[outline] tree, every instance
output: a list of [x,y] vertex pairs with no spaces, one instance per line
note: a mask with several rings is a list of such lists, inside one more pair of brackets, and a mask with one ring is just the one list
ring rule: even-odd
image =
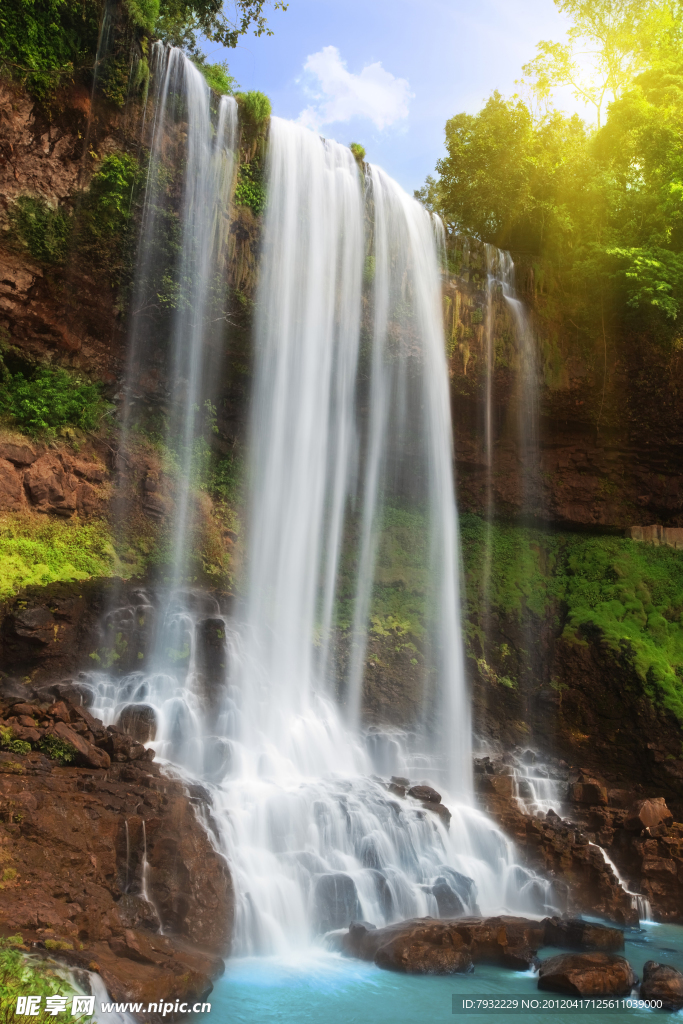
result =
[[211,42],[230,48],[236,48],[240,37],[251,29],[256,36],[273,34],[267,23],[265,8],[271,6],[276,10],[287,10],[288,4],[282,0],[233,0],[231,11],[227,11],[223,0],[161,0],[160,15],[154,32],[166,42],[180,47],[203,60],[197,41],[198,34]]
[[572,23],[568,31],[568,43],[542,41],[537,44],[537,56],[523,67],[524,83],[530,87],[539,99],[546,100],[557,86],[571,86],[575,97],[594,107],[597,127],[601,128],[603,111],[606,101],[619,99],[636,76],[652,64],[655,52],[677,45],[680,29],[680,3],[669,0],[553,0],[559,10],[571,17]]

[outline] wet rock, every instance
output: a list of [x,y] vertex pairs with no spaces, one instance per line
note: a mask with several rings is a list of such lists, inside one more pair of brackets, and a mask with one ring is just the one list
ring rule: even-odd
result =
[[616,952],[624,949],[624,934],[620,929],[592,923],[579,919],[563,919],[555,917],[544,920],[544,945],[588,951]]
[[371,931],[360,925],[353,925],[341,940],[342,951],[349,955],[375,962],[378,966],[407,973],[457,973],[470,970],[472,964],[487,963],[509,966],[516,970],[527,968],[518,966],[532,963],[536,950],[544,941],[544,923],[521,918],[501,916],[493,918],[466,917],[453,920],[437,920],[430,918],[405,921]]
[[111,725],[98,743],[108,754],[113,762],[119,763],[140,760],[152,760],[155,755],[153,750],[147,749],[139,742],[129,735],[120,731]]
[[639,831],[645,828],[654,827],[660,824],[670,825],[673,821],[673,816],[669,810],[663,797],[659,797],[636,801],[624,823],[624,828],[630,831]]
[[627,996],[638,980],[629,963],[624,957],[604,952],[591,952],[593,953],[562,954],[543,961],[539,970],[538,988],[542,990],[554,991],[582,997],[605,996]]
[[92,954],[110,996],[118,1001],[165,1002],[205,1000],[213,988],[212,979],[223,973],[224,963],[222,959],[190,946],[175,936],[159,935],[128,929],[122,935],[111,940],[109,944],[100,943],[93,945]]
[[422,806],[433,814],[440,818],[446,828],[449,828],[452,815],[449,809],[444,805],[440,803],[437,804],[432,802],[422,802]]
[[124,928],[147,928],[155,932],[159,930],[160,922],[154,906],[141,896],[125,893],[116,904],[119,921]]
[[643,980],[640,987],[640,999],[661,1000],[663,1009],[676,1012],[683,1008],[683,973],[673,967],[648,960],[643,966]]
[[379,948],[374,959],[378,967],[410,974],[440,975],[472,972],[473,964],[469,950],[463,946],[456,948],[450,944],[437,945],[407,936],[400,936]]
[[228,652],[225,621],[218,617],[211,617],[198,621],[196,631],[196,653],[198,677],[207,705],[210,709],[216,709],[224,686],[228,664]]
[[360,919],[362,914],[355,884],[349,875],[340,873],[322,875],[316,882],[314,894],[314,914],[318,931],[323,933],[331,930],[350,926],[352,921]]
[[441,802],[441,795],[432,788],[426,785],[416,785],[408,790],[408,795],[423,802],[438,804]]
[[156,713],[151,706],[142,704],[131,704],[123,708],[116,723],[121,730],[139,743],[143,744],[155,740],[157,727]]
[[602,786],[597,780],[581,777],[578,783],[570,784],[569,789],[568,797],[570,801],[578,804],[599,805],[606,805],[608,802],[608,793],[606,787]]
[[71,744],[76,749],[80,763],[96,768],[109,768],[111,762],[109,754],[88,741],[63,722],[59,721],[48,732],[60,739]]
[[439,917],[444,918],[450,918],[460,916],[465,914],[467,910],[466,905],[456,891],[452,888],[444,877],[440,876],[435,882],[432,887],[432,892],[437,902]]
[[76,511],[77,503],[78,482],[75,476],[67,473],[59,457],[53,454],[45,454],[34,462],[25,473],[24,482],[29,499],[39,512],[55,514],[64,517],[70,517]]
[[19,511],[25,504],[24,492],[21,479],[14,467],[10,462],[0,458],[0,511]]

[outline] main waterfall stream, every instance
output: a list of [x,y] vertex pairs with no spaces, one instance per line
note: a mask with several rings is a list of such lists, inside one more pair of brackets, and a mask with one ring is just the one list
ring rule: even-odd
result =
[[[96,712],[112,724],[127,705],[144,705],[156,724],[155,749],[171,771],[206,787],[215,837],[231,867],[237,897],[233,955],[321,953],[324,934],[359,918],[377,925],[416,916],[505,911],[542,915],[553,907],[550,887],[516,863],[512,845],[472,801],[469,705],[463,667],[450,407],[440,307],[439,224],[381,170],[359,166],[349,149],[277,117],[271,120],[267,164],[267,203],[256,309],[254,390],[251,405],[245,584],[235,608],[227,615],[215,597],[184,586],[191,498],[190,453],[199,433],[197,409],[211,399],[215,368],[207,281],[223,260],[220,224],[227,211],[234,143],[234,100],[213,109],[202,77],[178,51],[155,53],[157,76],[150,175],[156,172],[168,133],[185,140],[183,199],[179,211],[179,279],[184,290],[169,327],[175,404],[167,432],[182,456],[173,528],[174,562],[167,589],[142,590],[110,612],[104,629],[125,631],[146,618],[157,625],[146,669],[119,677],[107,672],[89,673]],[[418,514],[425,526],[419,571],[424,591],[424,636],[419,713],[401,730],[365,723],[364,700],[366,653],[383,531],[388,518]],[[453,819],[432,812],[388,782],[391,775],[438,788]],[[143,225],[138,292],[143,303],[158,212],[148,199]],[[352,636],[348,658],[339,658],[337,625],[344,598]],[[134,334],[128,388],[133,393],[137,366],[145,361],[144,330]],[[352,597],[339,593],[342,564]],[[187,117],[186,131],[177,133],[177,117]]]

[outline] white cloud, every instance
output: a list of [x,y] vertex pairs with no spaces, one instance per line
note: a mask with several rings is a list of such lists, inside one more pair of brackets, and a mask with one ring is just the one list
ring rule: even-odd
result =
[[408,102],[413,97],[407,80],[395,77],[384,69],[379,61],[368,65],[358,74],[349,73],[337,47],[328,46],[308,57],[304,69],[310,80],[315,80],[315,87],[309,91],[314,102],[301,112],[298,121],[316,130],[325,125],[347,121],[357,117],[370,119],[380,131],[408,117]]

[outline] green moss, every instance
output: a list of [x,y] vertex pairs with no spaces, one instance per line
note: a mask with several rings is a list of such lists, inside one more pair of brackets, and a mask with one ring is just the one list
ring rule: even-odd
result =
[[355,143],[351,143],[349,147],[354,157],[359,164],[362,165],[364,160],[365,160],[366,152],[364,147],[358,143],[353,142]]
[[[526,614],[538,618],[555,617],[566,641],[583,642],[590,631],[597,629],[615,652],[629,659],[641,681],[644,693],[683,720],[683,553],[671,548],[650,546],[619,537],[606,536],[590,537],[568,533],[548,533],[507,524],[488,525],[476,516],[465,514],[461,519],[470,637],[481,627],[476,624],[482,622],[487,579],[491,607],[505,616],[520,619]],[[490,528],[490,568],[487,572],[486,543]]]
[[110,576],[114,574],[116,560],[108,524],[99,520],[83,523],[78,520],[50,519],[18,513],[0,516],[0,599],[9,597],[27,585],[45,585],[51,582],[81,580],[98,576]]

